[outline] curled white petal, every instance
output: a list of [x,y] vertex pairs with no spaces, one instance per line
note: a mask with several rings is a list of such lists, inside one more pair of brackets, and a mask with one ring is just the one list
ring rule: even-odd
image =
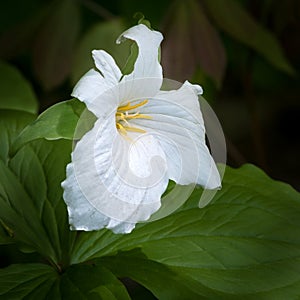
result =
[[[123,81],[127,81],[131,83],[135,90],[135,94],[134,96],[138,98],[146,95],[144,94],[154,96],[158,92],[161,86],[162,82],[162,68],[159,62],[158,57],[158,51],[163,37],[161,33],[150,29],[146,26],[140,23],[139,25],[132,27],[126,31],[118,38],[117,43],[119,43],[125,39],[129,39],[135,41],[138,47],[138,55],[134,65],[134,69],[132,73],[124,76]],[[149,81],[148,85],[141,85],[135,80],[143,78],[152,78],[156,80]]]
[[96,114],[97,113],[97,109],[95,106],[94,101],[97,96],[101,94],[110,87],[107,83],[106,81],[101,74],[93,69],[91,69],[81,78],[74,88],[71,95],[76,98],[85,103],[89,110]]
[[99,71],[92,69],[87,72],[79,81],[73,89],[72,96],[77,98],[86,104],[88,109],[94,113],[98,117],[103,117],[103,105],[108,106],[111,104],[109,103],[104,103],[99,99],[103,94],[117,85],[122,75],[119,69],[114,60],[109,54],[102,50],[95,50],[92,52],[96,67]]

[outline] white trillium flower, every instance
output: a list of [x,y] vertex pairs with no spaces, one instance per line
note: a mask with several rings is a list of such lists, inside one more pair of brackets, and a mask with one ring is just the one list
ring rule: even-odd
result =
[[198,184],[208,189],[220,188],[220,175],[205,143],[205,129],[198,98],[202,91],[200,86],[191,84],[187,81],[178,89],[167,91],[160,90],[163,82],[162,68],[158,60],[158,49],[163,38],[161,33],[151,30],[141,23],[124,32],[116,42],[128,39],[135,41],[139,50],[133,72],[128,75],[123,75],[112,57],[104,51],[96,49],[92,52],[96,68],[89,71],[83,76],[74,88],[72,95],[85,103],[87,107],[97,118],[93,128],[78,141],[72,153],[72,161],[67,165],[66,178],[62,185],[64,189],[64,199],[67,204],[71,229],[88,231],[108,228],[117,233],[130,233],[138,222],[147,221],[161,206],[161,196],[166,189],[170,179],[181,185]]

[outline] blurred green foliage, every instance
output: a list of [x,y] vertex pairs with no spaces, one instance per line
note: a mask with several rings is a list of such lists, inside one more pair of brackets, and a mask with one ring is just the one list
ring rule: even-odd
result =
[[149,1],[127,0],[110,1],[106,0],[30,0],[2,1],[0,5],[0,58],[16,66],[32,84],[40,102],[40,111],[57,102],[68,98],[75,83],[93,64],[90,53],[92,49],[103,49],[111,53],[122,69],[130,51],[130,41],[121,46],[114,43],[121,31],[137,23],[136,13],[141,12],[151,23],[153,28],[163,32],[162,62],[165,77],[181,81],[188,80],[199,83],[204,87],[205,97],[212,105],[221,120],[228,143],[229,164],[237,166],[245,162],[252,162],[260,166],[277,178],[288,181],[299,188],[299,163],[300,141],[297,129],[300,115],[299,99],[300,5],[298,0],[251,0],[179,0],[175,1],[165,0],[160,1],[158,6]]

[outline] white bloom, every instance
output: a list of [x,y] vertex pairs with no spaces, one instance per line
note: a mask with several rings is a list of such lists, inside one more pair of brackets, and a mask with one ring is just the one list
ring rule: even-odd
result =
[[146,220],[161,207],[160,198],[167,186],[170,178],[178,184],[184,185],[195,183],[209,189],[220,188],[220,175],[205,143],[205,128],[197,96],[202,93],[202,87],[185,82],[178,90],[160,91],[163,80],[161,66],[158,60],[158,49],[163,38],[159,32],[153,31],[141,24],[124,32],[118,40],[130,39],[136,42],[139,50],[132,74],[123,76],[113,58],[103,50],[96,50],[92,52],[96,68],[89,71],[84,75],[75,87],[72,95],[85,103],[88,109],[96,115],[97,119],[92,130],[86,133],[76,145],[72,155],[72,161],[67,167],[67,179],[62,183],[65,201],[68,207],[69,219],[72,229],[91,231],[107,227],[117,233],[130,233],[137,222]]

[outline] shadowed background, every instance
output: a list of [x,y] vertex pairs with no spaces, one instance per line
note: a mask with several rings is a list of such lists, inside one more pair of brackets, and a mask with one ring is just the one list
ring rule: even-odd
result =
[[[181,81],[188,80],[202,85],[204,89],[204,96],[212,106],[220,119],[227,139],[228,155],[228,165],[238,166],[246,162],[254,163],[264,169],[271,177],[288,182],[299,190],[300,147],[299,130],[300,109],[299,98],[300,82],[299,77],[300,55],[300,2],[296,0],[247,0],[214,0],[160,1],[158,5],[149,1],[64,0],[60,1],[29,0],[19,1],[2,1],[0,5],[0,59],[18,68],[24,77],[31,83],[40,103],[40,111],[57,102],[68,99],[75,83],[93,65],[90,50],[95,49],[105,49],[115,57],[120,67],[124,66],[130,50],[130,42],[120,45],[115,45],[115,40],[121,32],[133,25],[144,15],[154,29],[161,31],[164,35],[161,57],[165,77]],[[2,63],[0,73],[3,85],[6,74]],[[8,85],[7,90],[17,88]]]

